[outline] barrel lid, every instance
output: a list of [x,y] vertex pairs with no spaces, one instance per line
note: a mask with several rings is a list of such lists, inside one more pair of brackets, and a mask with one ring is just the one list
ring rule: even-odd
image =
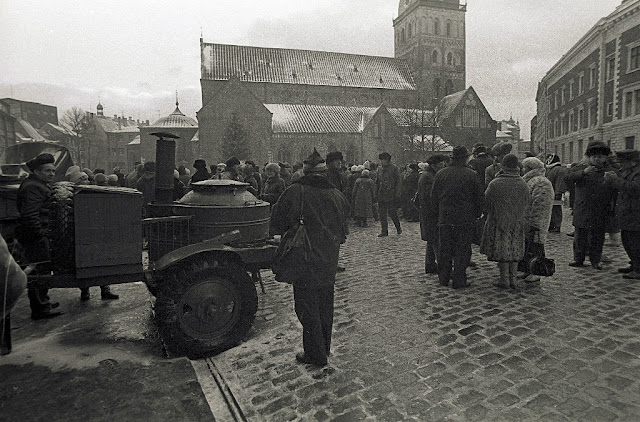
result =
[[232,186],[249,186],[250,184],[248,183],[225,179],[208,179],[210,180],[198,181],[200,182],[191,183],[191,186],[213,186],[217,187]]

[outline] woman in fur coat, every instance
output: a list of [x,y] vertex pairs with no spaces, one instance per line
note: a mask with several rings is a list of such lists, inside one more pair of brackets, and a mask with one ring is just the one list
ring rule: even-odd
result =
[[525,259],[520,263],[519,268],[522,272],[519,277],[524,278],[525,282],[536,282],[541,278],[529,273],[528,264],[528,260],[533,257],[536,251],[544,256],[544,246],[547,236],[552,214],[552,209],[554,202],[554,188],[551,182],[546,176],[546,171],[544,163],[537,158],[532,157],[524,159],[523,164],[524,173],[523,179],[529,187],[530,197],[529,205],[527,209],[526,220],[525,245]]
[[355,181],[352,195],[354,206],[354,219],[359,227],[368,227],[367,219],[373,217],[373,203],[375,203],[375,184],[371,178],[369,170],[364,169],[361,176]]
[[524,257],[525,218],[530,197],[528,185],[520,176],[517,156],[508,153],[502,161],[502,171],[489,184],[485,193],[485,211],[487,217],[480,246],[480,252],[486,255],[488,260],[497,262],[500,273],[500,281],[494,285],[501,288],[516,287],[515,280],[518,264]]

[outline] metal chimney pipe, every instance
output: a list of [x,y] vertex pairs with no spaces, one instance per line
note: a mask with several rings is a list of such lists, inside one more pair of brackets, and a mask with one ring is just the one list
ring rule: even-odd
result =
[[155,202],[160,203],[169,204],[173,202],[174,173],[173,175],[175,164],[175,150],[176,144],[175,140],[180,138],[172,133],[164,132],[157,132],[150,134],[157,137],[156,146],[156,161],[155,184]]

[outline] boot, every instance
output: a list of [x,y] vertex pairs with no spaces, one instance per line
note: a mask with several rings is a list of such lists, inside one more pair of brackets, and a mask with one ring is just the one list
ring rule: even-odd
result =
[[82,301],[86,301],[90,300],[90,295],[89,288],[87,287],[85,288],[81,288],[81,293],[80,300]]
[[504,263],[500,262],[499,261],[498,266],[500,274],[500,281],[495,283],[494,282],[494,286],[504,289],[509,288],[510,284],[509,277],[509,270],[508,263]]
[[119,295],[112,293],[109,286],[101,286],[101,299],[104,300],[115,300],[119,299]]

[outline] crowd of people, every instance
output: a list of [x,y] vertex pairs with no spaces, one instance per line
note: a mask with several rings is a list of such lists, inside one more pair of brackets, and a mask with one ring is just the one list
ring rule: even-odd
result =
[[[620,237],[630,260],[630,266],[619,269],[625,279],[640,280],[640,152],[635,150],[612,152],[607,143],[590,142],[581,162],[565,167],[557,155],[528,156],[521,160],[511,152],[511,144],[500,142],[490,147],[476,143],[470,153],[465,146],[456,146],[450,154],[433,154],[425,162],[411,163],[401,168],[392,163],[392,156],[386,152],[379,154],[378,163],[368,160],[360,164],[345,164],[343,154],[336,150],[323,157],[316,151],[303,162],[292,165],[285,163],[267,163],[261,168],[253,162],[232,157],[227,162],[209,166],[202,158],[195,161],[193,174],[182,165],[174,171],[174,199],[179,199],[193,183],[213,179],[233,180],[248,183],[247,189],[257,197],[272,204],[271,232],[284,238],[304,222],[309,259],[283,264],[289,270],[275,277],[293,284],[295,309],[303,328],[303,352],[296,357],[300,362],[324,366],[330,352],[335,274],[344,268],[338,264],[339,249],[349,233],[348,220],[358,227],[368,228],[371,219],[380,223],[379,238],[389,237],[389,217],[399,236],[402,232],[400,215],[407,222],[419,222],[421,239],[425,242],[424,273],[437,274],[440,284],[458,289],[470,286],[466,269],[471,266],[472,242],[489,261],[496,262],[500,276],[494,285],[501,289],[517,288],[520,280],[533,283],[541,281],[529,265],[531,258],[545,256],[544,244],[550,233],[558,233],[561,227],[563,203],[568,196],[573,218],[573,256],[572,267],[583,267],[587,258],[594,270],[602,270],[602,253],[606,232],[614,242]],[[33,173],[22,183],[18,196],[18,207],[21,214],[21,242],[30,261],[46,261],[48,212],[46,204],[54,172],[51,155],[43,154],[27,164]],[[154,201],[155,163],[146,161],[126,176],[116,167],[110,175],[100,169],[93,170],[70,167],[66,175],[67,180],[74,183],[131,187],[141,191],[147,204]],[[56,303],[50,302],[47,290],[29,289],[33,319],[48,318],[59,315]],[[103,299],[118,299],[106,285],[101,292]],[[81,300],[90,299],[87,288],[81,292]]]

